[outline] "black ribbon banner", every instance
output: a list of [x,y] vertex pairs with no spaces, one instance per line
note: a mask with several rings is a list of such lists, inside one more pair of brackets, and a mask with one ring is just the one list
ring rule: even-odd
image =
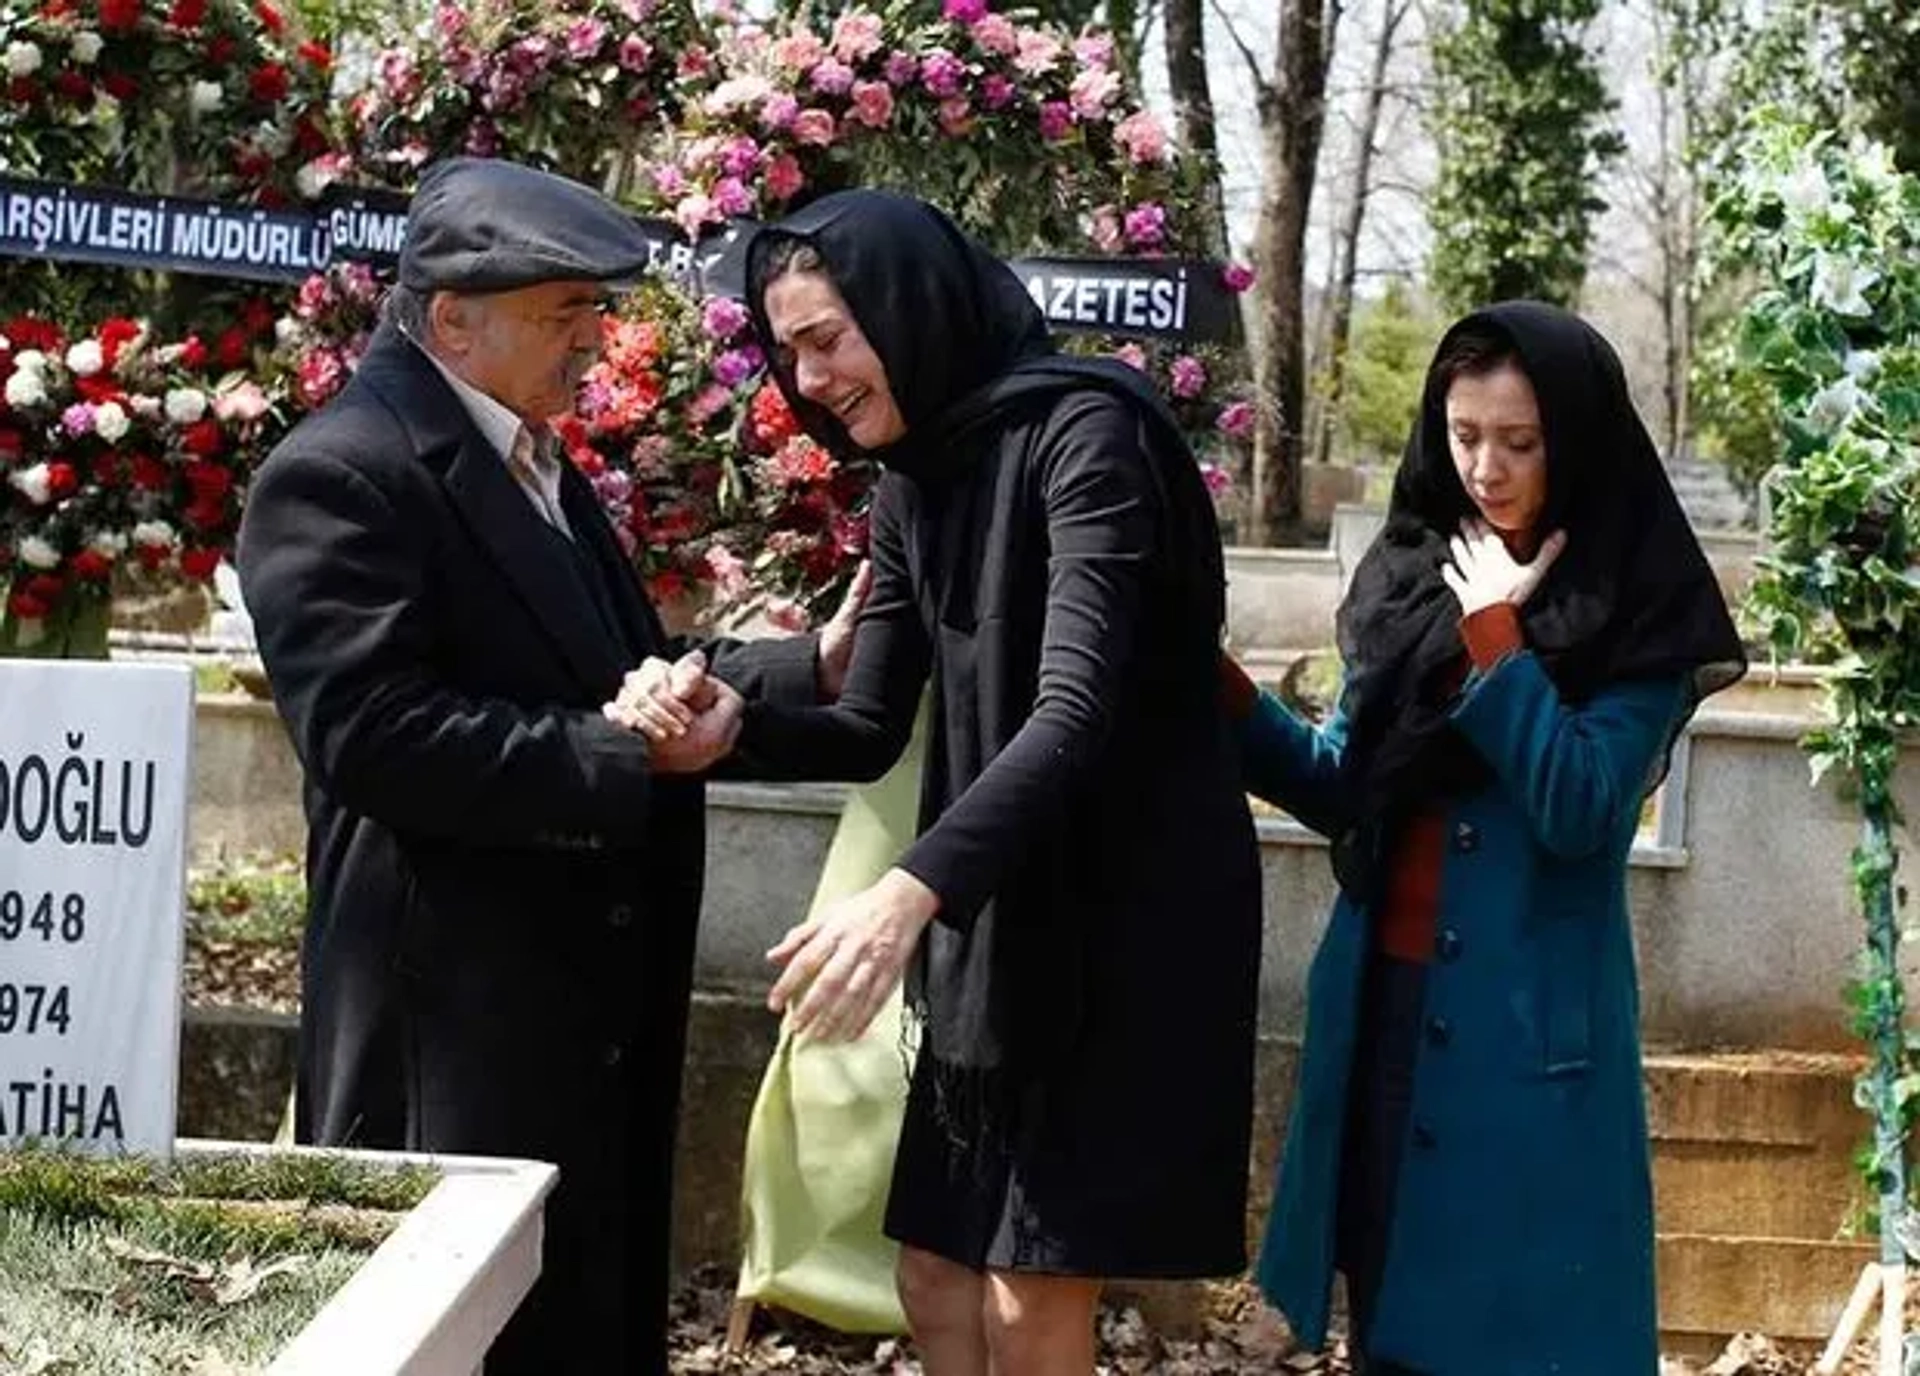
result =
[[[394,265],[404,238],[407,198],[394,192],[332,187],[313,208],[265,208],[0,176],[0,255],[220,276],[254,281],[295,283],[336,263],[358,261],[380,270]],[[1199,341],[1230,340],[1238,330],[1238,311],[1216,265],[1189,259],[1018,258],[1009,262],[1055,330]],[[742,253],[752,222],[736,222],[692,244],[671,220],[636,218],[654,250],[652,266],[692,281],[704,292],[738,296],[744,292]]]

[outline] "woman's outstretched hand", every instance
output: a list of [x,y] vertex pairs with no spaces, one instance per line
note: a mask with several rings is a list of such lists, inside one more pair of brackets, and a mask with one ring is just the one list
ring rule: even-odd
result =
[[1450,543],[1450,558],[1440,567],[1443,579],[1459,601],[1464,616],[1505,601],[1518,608],[1532,595],[1568,542],[1564,531],[1555,531],[1544,539],[1533,559],[1523,563],[1513,557],[1500,533],[1481,520],[1466,520]]
[[891,868],[872,886],[832,904],[818,917],[794,927],[768,955],[783,970],[768,996],[768,1005],[774,1012],[791,1012],[793,1031],[827,1042],[852,1040],[863,1033],[901,980],[907,960],[940,905],[937,895],[910,872]]

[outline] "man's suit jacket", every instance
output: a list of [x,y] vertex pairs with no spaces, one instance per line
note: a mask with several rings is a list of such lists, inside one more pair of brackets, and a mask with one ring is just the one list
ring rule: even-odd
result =
[[[582,1371],[657,1370],[650,1349],[664,1285],[666,1196],[704,853],[702,781],[653,773],[645,740],[605,722],[598,710],[645,654],[676,655],[584,479],[568,465],[562,490],[573,543],[542,520],[427,357],[391,332],[374,343],[343,395],[296,428],[253,481],[237,558],[263,661],[306,775],[310,912],[305,944],[297,1125],[302,1141],[530,1156],[559,1163],[563,1182],[549,1211],[548,1292],[536,1312],[559,1304]],[[710,647],[716,669],[748,694],[812,701],[815,643],[806,639]],[[548,1336],[533,1343],[541,1372],[573,1371]],[[630,1327],[597,1343],[606,1322]]]

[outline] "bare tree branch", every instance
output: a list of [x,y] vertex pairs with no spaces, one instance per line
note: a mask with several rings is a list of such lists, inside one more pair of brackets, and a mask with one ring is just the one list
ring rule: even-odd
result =
[[1262,99],[1270,98],[1271,85],[1258,57],[1242,36],[1234,19],[1226,10],[1221,0],[1209,0],[1211,7],[1247,66],[1255,90]]

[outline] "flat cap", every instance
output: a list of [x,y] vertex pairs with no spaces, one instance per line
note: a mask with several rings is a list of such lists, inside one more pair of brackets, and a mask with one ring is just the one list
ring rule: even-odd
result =
[[425,170],[409,209],[406,232],[398,263],[399,282],[415,290],[498,291],[558,280],[611,281],[637,276],[649,260],[649,241],[635,221],[613,203],[584,184],[503,160],[458,157],[435,162]]

